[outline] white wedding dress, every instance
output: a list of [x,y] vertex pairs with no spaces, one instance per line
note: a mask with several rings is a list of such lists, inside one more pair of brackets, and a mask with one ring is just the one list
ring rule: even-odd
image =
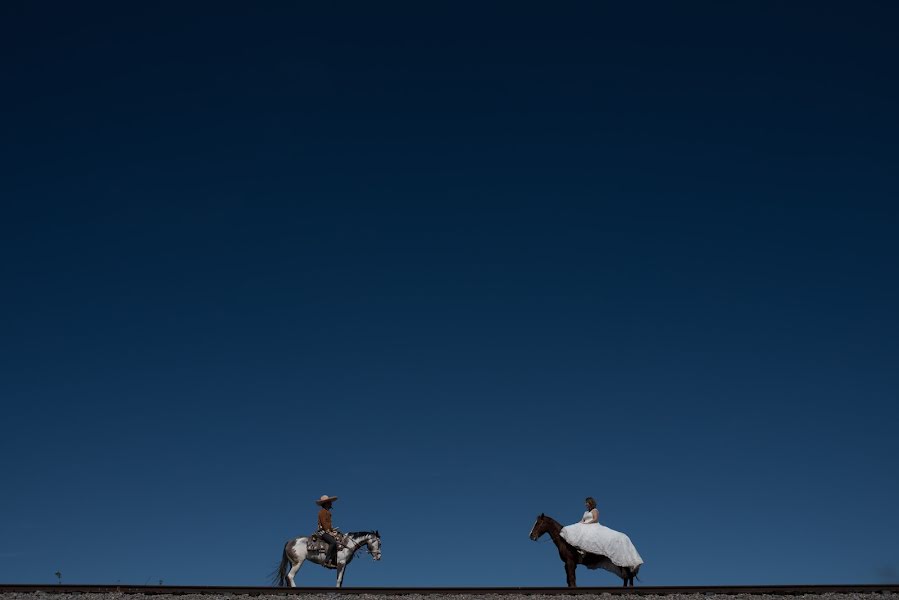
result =
[[[613,530],[598,523],[594,518],[592,511],[587,511],[584,515],[582,522],[563,527],[560,534],[562,538],[572,545],[584,551],[606,557],[617,567],[634,568],[644,563],[642,559],[628,536],[623,533]],[[605,568],[605,565],[597,565]]]

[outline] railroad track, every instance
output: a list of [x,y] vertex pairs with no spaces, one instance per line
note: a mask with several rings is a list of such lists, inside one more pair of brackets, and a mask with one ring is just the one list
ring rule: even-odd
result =
[[294,588],[234,586],[174,586],[103,584],[81,585],[39,584],[0,584],[0,594],[17,592],[22,593],[112,593],[156,595],[161,594],[183,595],[188,594],[215,595],[283,595],[326,594],[352,595],[357,594],[390,595],[559,595],[633,594],[644,595],[707,594],[793,595],[839,593],[869,593],[874,594],[899,593],[899,584],[873,585],[830,585],[722,586],[641,586],[632,588],[614,587],[586,587],[572,588],[550,587],[372,587],[300,587]]

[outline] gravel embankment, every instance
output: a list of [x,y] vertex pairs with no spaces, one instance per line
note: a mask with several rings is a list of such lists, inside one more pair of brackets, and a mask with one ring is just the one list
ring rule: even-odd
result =
[[[750,595],[702,594],[671,594],[665,595],[631,594],[559,595],[545,596],[530,594],[473,594],[421,595],[415,594],[385,595],[354,594],[346,600],[899,600],[899,595],[889,592],[875,593],[835,593],[791,595],[757,594]],[[73,594],[33,592],[35,593],[10,592],[0,594],[0,600],[243,600],[240,594],[181,594],[177,595],[165,594],[82,593]],[[335,600],[334,594],[303,594],[296,600]],[[246,600],[285,600],[285,595],[258,595],[246,596]]]

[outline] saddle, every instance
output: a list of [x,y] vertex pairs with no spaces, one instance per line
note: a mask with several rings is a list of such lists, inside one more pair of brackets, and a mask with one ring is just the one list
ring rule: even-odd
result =
[[[316,532],[307,538],[307,554],[314,554],[327,552],[329,545],[327,541],[320,537],[320,532]],[[331,535],[337,540],[338,552],[341,547],[346,547],[348,538],[339,532],[331,531]]]

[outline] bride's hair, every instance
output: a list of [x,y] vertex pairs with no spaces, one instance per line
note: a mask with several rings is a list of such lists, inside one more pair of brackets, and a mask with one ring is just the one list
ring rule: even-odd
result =
[[592,497],[587,497],[585,501],[589,506],[590,510],[596,509],[597,505],[597,504],[594,498]]

